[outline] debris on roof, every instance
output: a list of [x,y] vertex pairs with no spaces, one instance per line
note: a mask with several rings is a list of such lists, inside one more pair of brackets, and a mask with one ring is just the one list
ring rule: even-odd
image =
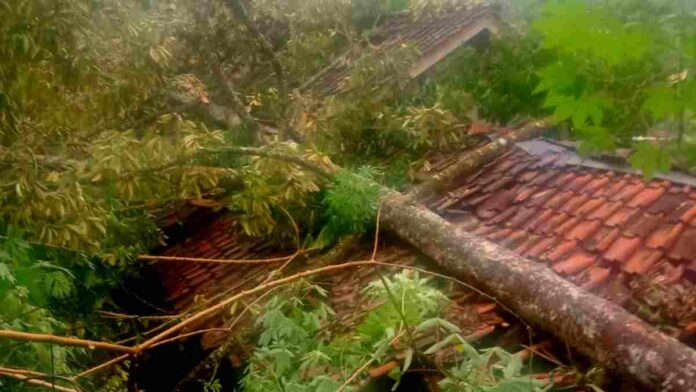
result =
[[467,178],[460,178],[446,194],[429,201],[430,207],[446,217],[469,217],[463,225],[466,230],[504,246],[525,257],[546,263],[556,272],[573,282],[630,308],[633,300],[644,301],[645,282],[652,282],[653,286],[672,287],[684,294],[679,303],[680,315],[666,322],[682,329],[696,319],[696,192],[693,178],[680,174],[670,173],[648,182],[626,167],[581,158],[574,151],[546,141],[520,142],[508,153],[487,165],[478,173]]
[[[477,5],[469,8],[462,8],[431,17],[414,20],[408,12],[403,12],[392,15],[370,36],[370,42],[377,47],[375,51],[385,51],[396,48],[408,43],[413,45],[419,50],[420,56],[410,71],[410,76],[414,78],[420,75],[456,49],[469,42],[483,32],[497,33],[499,29],[497,19],[491,7],[482,5]],[[353,60],[348,52],[302,85],[301,90],[311,90],[322,97],[341,93],[345,91],[345,81],[350,75]]]

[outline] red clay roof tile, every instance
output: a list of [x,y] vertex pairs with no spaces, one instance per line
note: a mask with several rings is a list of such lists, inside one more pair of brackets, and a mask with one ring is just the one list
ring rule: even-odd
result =
[[507,222],[510,219],[517,214],[519,207],[517,206],[513,206],[506,209],[491,219],[486,222],[489,224],[495,224],[495,225]]
[[512,230],[507,228],[503,228],[490,233],[486,236],[486,238],[492,241],[496,241],[496,242],[506,238],[506,237],[512,233]]
[[624,235],[631,237],[635,236],[644,237],[646,236],[663,223],[664,219],[663,215],[644,213],[646,214],[637,214],[628,222],[624,231]]
[[622,269],[628,273],[633,273],[641,275],[644,274],[660,260],[662,256],[662,252],[657,250],[642,247],[630,257],[630,259],[623,265]]
[[696,218],[696,202],[694,202],[693,206],[686,211],[681,215],[680,220],[685,223],[686,223],[690,222]]
[[667,256],[671,259],[678,260],[696,260],[696,228],[690,227],[683,232],[668,254]]
[[621,235],[621,231],[617,228],[613,228],[602,226],[593,236],[586,239],[582,244],[589,250],[601,253],[607,250],[612,243]]
[[610,216],[604,223],[606,225],[612,227],[620,226],[625,224],[631,219],[633,215],[638,213],[637,209],[623,207]]
[[600,176],[596,177],[582,188],[579,193],[583,193],[591,195],[595,193],[600,189],[606,186],[610,182],[610,178],[606,176]]
[[562,225],[567,221],[573,218],[567,214],[563,213],[555,213],[552,217],[545,222],[545,224],[541,224],[534,232],[537,234],[550,234],[554,232],[556,228],[560,227]]
[[535,244],[522,254],[526,257],[538,258],[551,248],[557,241],[556,237],[542,237],[542,239]]
[[617,200],[628,201],[634,198],[640,192],[645,188],[645,183],[638,183],[632,184],[628,183],[630,184],[625,185],[616,193],[612,195],[609,195],[610,200]]
[[514,248],[523,242],[524,242],[527,237],[527,233],[520,230],[515,230],[504,239],[500,241],[500,244],[506,247],[510,248]]
[[490,184],[483,189],[483,192],[488,193],[493,192],[506,187],[508,185],[514,182],[514,177],[510,176],[506,176],[501,178]]
[[687,196],[683,193],[671,194],[668,193],[659,198],[653,203],[650,206],[645,212],[656,214],[657,213],[663,213],[668,214],[673,212],[683,206],[687,200]]
[[519,244],[513,250],[513,252],[522,255],[530,249],[542,239],[539,236],[534,234],[528,234],[525,240]]
[[577,241],[573,240],[566,240],[568,241],[563,241],[559,244],[554,247],[553,250],[548,253],[546,258],[552,262],[558,261],[559,260],[573,251],[577,248]]
[[539,175],[541,173],[538,171],[526,171],[526,172],[517,177],[518,181],[522,182],[522,183],[531,181]]
[[614,198],[622,189],[629,182],[624,179],[618,180],[614,179],[609,182],[608,186],[600,189],[593,196],[597,197],[604,196],[610,198],[610,200],[617,200]]
[[588,200],[578,208],[574,213],[579,216],[584,216],[589,214],[607,203],[606,199],[602,198],[597,198]]
[[587,184],[591,182],[594,178],[592,174],[588,173],[588,174],[577,176],[564,186],[564,190],[568,190],[570,191],[577,192],[584,188]]
[[622,206],[622,202],[610,202],[604,198],[598,198],[592,200],[598,200],[602,202],[601,206],[588,215],[586,219],[594,219],[603,221],[610,217],[613,214]]
[[526,186],[522,188],[517,192],[517,193],[514,200],[514,203],[519,203],[523,202],[538,191],[536,187],[532,186]]
[[559,172],[555,170],[549,170],[544,172],[543,172],[535,178],[530,182],[531,184],[539,186],[544,185],[549,181],[555,177]]
[[519,228],[530,220],[536,214],[538,210],[524,207],[520,207],[516,215],[511,218],[508,225],[513,228]]
[[658,188],[644,188],[641,192],[637,194],[628,202],[627,207],[646,207],[650,205],[656,201],[665,194],[666,190],[662,187]]
[[498,229],[498,227],[494,225],[486,225],[484,224],[475,229],[471,231],[471,235],[472,234],[479,236],[485,236],[489,234]]
[[663,261],[658,268],[660,272],[655,279],[656,282],[668,285],[676,282],[680,280],[683,275],[685,271],[685,263],[680,263],[675,265],[667,261]]
[[590,196],[583,194],[574,196],[563,205],[559,210],[566,213],[573,215],[578,215],[577,211],[585,202],[589,200]]
[[596,287],[602,284],[609,278],[611,274],[611,270],[608,268],[596,266],[589,269],[584,272],[582,277],[578,282],[580,286],[586,289],[591,289]]
[[548,189],[536,193],[529,197],[525,204],[530,207],[544,206],[549,199],[553,197],[555,193],[555,189]]
[[603,256],[606,260],[624,263],[634,254],[640,245],[642,239],[638,238],[631,238],[622,236],[612,243],[612,245],[604,252]]
[[562,192],[556,194],[550,199],[545,203],[543,207],[546,208],[554,209],[563,205],[574,196],[573,192],[566,191]]
[[483,202],[476,207],[477,213],[480,211],[492,210],[497,211],[502,211],[512,205],[515,197],[516,192],[512,190],[502,192],[494,193]]
[[578,224],[572,229],[565,234],[565,238],[571,240],[573,239],[581,241],[584,240],[597,231],[601,225],[601,222],[594,220],[596,221],[583,221]]
[[576,226],[581,220],[580,218],[570,216],[567,220],[553,230],[558,235],[562,235],[570,230]]
[[552,218],[552,217],[558,213],[552,210],[542,210],[541,214],[536,215],[533,219],[530,220],[528,224],[523,227],[531,231],[537,233],[539,228],[548,224],[548,220]]
[[597,256],[584,250],[578,250],[569,257],[564,260],[554,264],[551,268],[558,273],[564,275],[576,275],[594,264],[597,260]]
[[686,226],[682,223],[675,224],[677,225],[669,224],[663,225],[652,233],[646,240],[646,245],[651,248],[655,249],[660,248],[665,249],[669,249],[679,236]]

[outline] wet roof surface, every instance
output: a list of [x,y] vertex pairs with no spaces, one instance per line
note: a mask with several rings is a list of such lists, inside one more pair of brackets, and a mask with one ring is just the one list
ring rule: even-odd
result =
[[[410,14],[405,12],[392,15],[370,37],[371,44],[377,46],[380,52],[387,51],[407,43],[414,45],[419,51],[421,57],[426,57],[440,46],[463,30],[485,17],[492,17],[493,13],[490,7],[480,5],[469,8],[463,8],[431,17],[414,20]],[[313,91],[321,96],[333,95],[345,91],[345,86],[344,82],[350,74],[353,60],[350,55],[345,55],[331,65],[323,70],[301,88]]]

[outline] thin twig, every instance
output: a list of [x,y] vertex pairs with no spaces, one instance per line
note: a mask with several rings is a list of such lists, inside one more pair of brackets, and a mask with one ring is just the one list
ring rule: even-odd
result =
[[29,384],[46,388],[51,389],[55,391],[66,392],[79,392],[79,390],[74,388],[69,388],[56,385],[45,381],[34,379],[29,376],[24,375],[20,374],[0,372],[0,376],[10,377],[24,382]]
[[200,258],[176,256],[145,255],[138,256],[138,260],[151,261],[161,261],[184,262],[203,263],[226,264],[270,264],[280,262],[296,256],[297,252],[296,253],[288,256],[279,257],[262,259],[222,259]]
[[73,338],[59,336],[47,334],[29,333],[7,330],[0,330],[0,338],[4,338],[13,340],[37,342],[53,343],[66,346],[70,346],[85,347],[91,349],[99,348],[100,349],[128,353],[133,353],[137,351],[133,348],[120,345],[109,342],[97,341]]

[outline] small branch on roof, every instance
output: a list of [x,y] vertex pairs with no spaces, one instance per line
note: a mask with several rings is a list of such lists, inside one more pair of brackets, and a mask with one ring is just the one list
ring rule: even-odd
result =
[[0,368],[0,377],[7,377],[15,379],[26,383],[31,385],[45,388],[50,389],[54,391],[67,392],[80,392],[79,389],[65,387],[54,384],[49,382],[34,378],[35,377],[46,378],[50,378],[50,375],[45,374],[36,372],[31,372],[31,376],[25,371],[18,372],[1,370],[5,368]]
[[271,264],[286,261],[298,255],[297,253],[287,256],[263,259],[222,259],[200,258],[189,257],[171,256],[149,255],[139,255],[137,259],[144,261],[159,261],[182,262],[201,263],[224,264]]
[[70,346],[83,347],[91,349],[103,349],[103,350],[129,353],[133,353],[137,351],[130,347],[119,345],[113,343],[65,337],[47,334],[30,333],[8,330],[0,330],[0,338],[3,338],[12,340],[36,342],[47,343],[51,343],[66,346]]

